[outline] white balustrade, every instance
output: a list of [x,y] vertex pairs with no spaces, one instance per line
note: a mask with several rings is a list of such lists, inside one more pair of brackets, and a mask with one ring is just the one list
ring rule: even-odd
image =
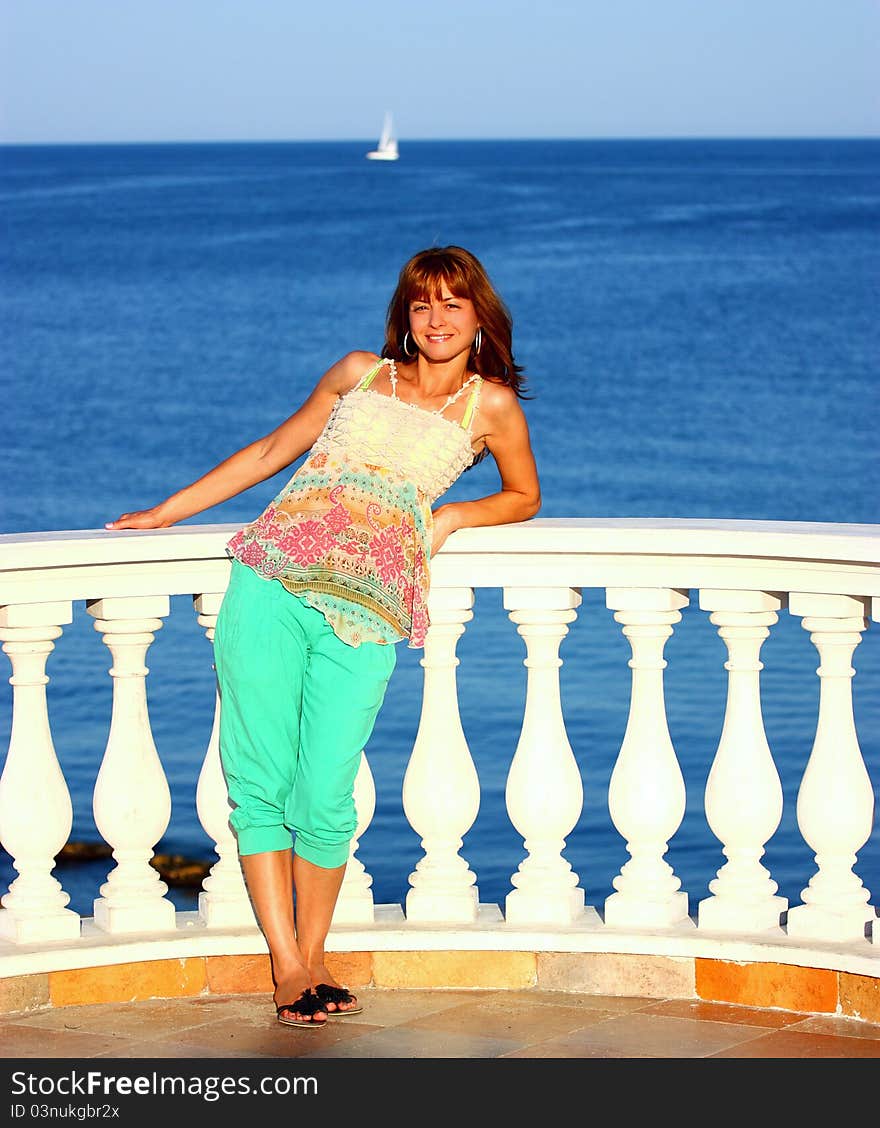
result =
[[409,877],[410,888],[406,898],[405,912],[408,922],[470,922],[476,920],[479,910],[479,894],[474,874],[460,853],[464,837],[476,819],[480,801],[479,780],[461,723],[456,680],[456,645],[472,616],[473,592],[472,588],[435,588],[428,597],[430,623],[421,664],[424,670],[423,693],[419,727],[403,781],[403,809],[410,824],[419,835],[424,854]]
[[375,908],[372,890],[372,878],[357,855],[360,840],[370,825],[375,814],[376,798],[375,782],[365,751],[362,750],[360,762],[353,789],[353,795],[356,812],[356,827],[342,884],[333,915],[333,924],[373,923],[375,917]]
[[612,821],[625,840],[630,859],[611,883],[617,891],[605,901],[605,923],[614,926],[664,927],[693,924],[688,915],[688,896],[665,857],[669,842],[681,824],[686,806],[685,784],[668,729],[662,674],[667,664],[663,656],[665,645],[689,600],[687,591],[661,588],[606,589],[606,602],[630,643],[632,679],[629,714],[623,742],[612,773],[609,789],[609,809]]
[[[874,787],[859,745],[853,706],[853,656],[867,626],[867,601],[880,608],[880,527],[761,522],[539,519],[521,525],[459,530],[432,562],[431,625],[424,654],[421,718],[403,786],[404,813],[423,846],[404,906],[374,906],[373,882],[356,853],[373,820],[379,785],[363,752],[354,788],[357,824],[334,918],[331,948],[352,942],[392,950],[408,942],[434,950],[471,944],[485,951],[523,945],[522,929],[550,952],[618,951],[798,962],[872,976],[880,948],[880,923],[857,863],[874,830]],[[0,899],[0,975],[16,975],[114,960],[167,958],[169,951],[213,955],[263,950],[239,862],[219,753],[219,698],[198,774],[195,808],[217,856],[198,898],[198,914],[178,914],[153,863],[153,851],[171,823],[171,795],[149,722],[146,656],[174,596],[192,594],[199,623],[211,643],[228,571],[229,526],[184,527],[111,536],[95,531],[0,536],[0,639],[11,663],[11,736],[0,783],[0,840],[18,875]],[[503,590],[505,608],[525,646],[524,709],[505,787],[507,812],[525,847],[503,907],[480,904],[477,877],[461,854],[480,807],[481,785],[459,715],[458,688],[458,642],[471,619],[476,587]],[[602,592],[631,649],[629,715],[608,788],[608,810],[629,854],[599,915],[564,854],[582,812],[591,748],[572,753],[561,705],[561,648],[587,589]],[[98,830],[112,850],[115,868],[104,878],[86,929],[53,871],[55,859],[70,836],[74,813],[49,724],[46,661],[82,599],[112,655],[113,709],[92,805]],[[705,788],[705,814],[724,859],[691,920],[686,892],[665,856],[686,812],[685,782],[667,722],[664,688],[665,648],[694,590],[726,649],[727,691],[723,725]],[[809,860],[801,903],[789,908],[763,861],[782,824],[782,788],[761,713],[762,647],[785,604],[801,620],[818,653],[818,722],[797,799],[797,821]]]
[[152,737],[146,694],[146,653],[171,606],[167,596],[121,597],[87,601],[87,608],[112,655],[113,702],[109,736],[94,790],[93,807],[96,826],[104,839],[111,845],[116,865],[100,889],[101,896],[94,901],[94,922],[97,927],[109,933],[175,930],[176,922],[175,905],[164,896],[168,888],[150,862],[156,845],[168,827],[172,810],[169,786]]
[[53,873],[55,858],[68,839],[72,825],[71,798],[55,752],[48,713],[46,664],[64,624],[72,622],[71,602],[0,606],[0,639],[12,665],[13,709],[10,742],[0,784],[0,839],[19,875],[0,899],[0,936],[17,943],[50,942],[77,938],[80,933],[80,916],[66,907],[70,899]]
[[787,899],[777,895],[778,886],[761,862],[766,844],[780,825],[783,808],[783,790],[765,734],[760,697],[761,646],[778,620],[777,612],[784,604],[778,594],[757,591],[701,590],[699,607],[712,613],[709,617],[726,645],[728,680],[726,708],[721,736],[706,786],[705,801],[707,821],[728,860],[709,884],[711,896],[699,903],[698,918],[699,927],[730,932],[750,932],[781,928],[781,916],[788,906]]
[[[212,728],[206,752],[199,775],[196,792],[196,808],[200,823],[213,844],[218,860],[203,881],[198,900],[198,914],[207,926],[224,927],[256,925],[256,920],[247,890],[238,856],[237,842],[229,821],[231,807],[220,757],[219,739],[220,700],[219,689],[215,688],[215,704]],[[212,643],[223,593],[207,593],[196,596],[193,601],[199,625],[204,628],[208,641]]]
[[787,928],[789,935],[840,941],[864,939],[877,914],[869,903],[871,894],[853,869],[859,852],[870,836],[873,824],[874,794],[857,738],[852,702],[853,654],[867,625],[865,600],[848,596],[792,593],[788,601],[791,613],[800,617],[819,653],[820,699],[816,735],[798,794],[797,814],[800,833],[814,852],[817,869],[801,895],[804,903],[788,911]]
[[568,924],[588,917],[598,919],[594,909],[585,910],[585,895],[569,862],[562,856],[566,840],[579,819],[583,806],[583,781],[567,735],[561,703],[559,673],[562,662],[558,651],[581,602],[580,592],[570,588],[504,588],[504,606],[525,643],[527,676],[525,709],[518,743],[510,766],[506,787],[507,812],[514,826],[523,838],[526,855],[511,878],[514,889],[505,900],[505,919],[509,924],[536,923]]

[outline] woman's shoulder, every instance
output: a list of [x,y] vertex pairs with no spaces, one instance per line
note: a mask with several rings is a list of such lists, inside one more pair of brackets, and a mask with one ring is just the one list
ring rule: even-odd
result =
[[353,371],[357,371],[361,372],[369,370],[369,368],[378,364],[382,358],[377,354],[368,350],[354,350],[345,354],[341,359],[340,363]]
[[480,408],[482,413],[487,416],[495,415],[501,417],[507,416],[521,411],[520,403],[515,391],[510,385],[500,380],[485,376],[482,381],[480,392]]
[[355,387],[366,374],[379,363],[381,359],[378,354],[365,350],[353,350],[343,355],[331,368],[328,373],[334,389],[340,395]]
[[503,444],[529,442],[527,419],[519,397],[513,387],[504,381],[486,377],[483,381],[480,393],[478,430],[487,445],[497,457]]

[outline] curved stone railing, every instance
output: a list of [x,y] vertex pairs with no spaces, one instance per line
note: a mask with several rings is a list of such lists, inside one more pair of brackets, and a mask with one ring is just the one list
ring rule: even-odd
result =
[[[871,892],[857,875],[857,857],[873,833],[874,789],[859,746],[851,695],[854,650],[880,607],[880,527],[736,521],[538,519],[518,525],[459,531],[434,560],[420,725],[404,779],[402,806],[423,850],[403,905],[377,905],[357,848],[373,817],[377,784],[365,755],[355,788],[359,821],[330,939],[338,950],[431,949],[606,951],[755,960],[880,975],[880,932]],[[153,532],[74,531],[0,536],[0,638],[13,670],[11,742],[0,782],[0,840],[19,873],[0,903],[0,977],[201,952],[216,955],[265,951],[242,881],[219,760],[216,720],[204,761],[192,771],[199,819],[218,859],[203,883],[196,913],[177,912],[151,859],[170,819],[170,789],[152,738],[146,691],[148,650],[176,595],[191,595],[199,623],[210,641],[229,572],[224,546],[234,526],[184,526]],[[609,784],[608,811],[630,854],[603,905],[591,906],[562,852],[583,808],[583,783],[566,734],[559,684],[560,647],[586,588],[601,590],[631,649],[631,698],[625,734]],[[505,804],[525,847],[503,905],[480,905],[477,878],[459,852],[480,806],[481,785],[459,717],[456,646],[473,614],[474,588],[502,588],[504,606],[524,643],[527,684],[520,734],[507,779]],[[114,854],[112,866],[95,894],[93,917],[81,919],[52,871],[73,826],[71,796],[57,758],[49,720],[47,660],[82,602],[112,656],[113,717],[93,796],[95,823]],[[664,649],[685,606],[696,597],[727,646],[727,701],[723,729],[705,791],[705,815],[726,860],[695,909],[664,856],[685,812],[685,781],[667,728],[663,681]],[[761,647],[784,607],[807,629],[818,656],[819,719],[807,767],[798,785],[797,824],[815,859],[801,904],[789,906],[761,860],[783,814],[781,781],[764,732],[760,700]]]

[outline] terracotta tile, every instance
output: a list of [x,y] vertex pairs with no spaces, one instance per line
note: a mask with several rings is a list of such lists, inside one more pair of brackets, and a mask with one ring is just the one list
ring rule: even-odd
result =
[[349,1024],[346,1019],[328,1020],[325,1025],[313,1028],[292,1027],[278,1023],[273,1008],[268,1008],[258,1021],[246,1022],[219,1022],[191,1028],[175,1035],[174,1041],[187,1053],[195,1056],[197,1048],[206,1048],[236,1055],[257,1058],[281,1058],[298,1057],[315,1049],[322,1057],[337,1044],[355,1040],[382,1027],[365,1024]]
[[778,1010],[764,1010],[757,1008],[696,1000],[667,1000],[641,1008],[641,1013],[719,1022],[724,1022],[769,1028],[780,1028],[804,1021],[801,1014]]
[[30,1011],[50,1004],[48,973],[18,976],[0,980],[0,1013]]
[[543,1049],[556,1051],[551,1056],[685,1058],[703,1058],[760,1035],[759,1028],[723,1023],[667,1017],[639,1012],[612,1017],[550,1040],[543,1044]]
[[364,1033],[361,1037],[336,1042],[329,1046],[317,1045],[312,1049],[308,1049],[299,1057],[368,1058],[495,1058],[519,1047],[514,1040],[500,1039],[469,1033],[415,1029],[398,1026]]
[[464,1004],[481,1004],[486,999],[491,997],[491,993],[474,990],[438,990],[361,988],[358,994],[364,1008],[363,1012],[339,1020],[353,1025],[362,1023],[386,1027],[400,1025],[422,1016],[440,1013]]
[[648,1054],[642,1055],[627,1049],[614,1050],[603,1046],[584,1046],[563,1038],[557,1038],[506,1053],[501,1057],[517,1059],[527,1058],[534,1059],[627,1059],[648,1058],[655,1056]]
[[254,1058],[252,1053],[239,1053],[227,1047],[213,1046],[206,1046],[195,1044],[185,1045],[173,1042],[139,1041],[128,1040],[109,1051],[90,1055],[96,1059],[143,1059],[147,1058],[183,1060],[190,1059],[237,1059]]
[[533,1044],[612,1017],[610,1012],[561,1007],[550,1007],[538,1004],[481,1005],[475,1001],[463,1005],[413,1019],[402,1025],[410,1029],[443,1030],[480,1036],[514,1040],[518,1043]]
[[372,966],[373,956],[372,952],[326,952],[325,961],[328,969],[337,981],[352,989],[369,985],[372,981]]
[[840,973],[839,979],[840,1003],[844,1014],[863,1019],[872,1023],[880,1023],[880,978],[844,973]]
[[872,1039],[876,1040],[880,1039],[880,1024],[864,1022],[858,1019],[836,1015],[834,1016],[815,1016],[801,1020],[796,1027],[797,1032],[805,1032],[830,1035],[837,1037],[851,1037]]
[[206,957],[206,970],[208,986],[211,992],[219,994],[273,993],[273,983],[269,955],[261,955],[212,956]]
[[71,1006],[53,1008],[35,1015],[21,1016],[16,1021],[36,1029],[102,1033],[146,1039],[159,1039],[171,1037],[176,1031],[219,1021],[241,1021],[241,1003],[238,997],[226,997],[205,995],[190,998],[160,999],[129,1003]]
[[[165,1002],[166,1012],[159,1004],[141,1003],[130,1006],[133,1021],[124,1028],[142,1046],[148,1048],[147,1057],[156,1048],[170,1044],[177,1046],[180,1056],[207,1056],[264,1057],[270,1058],[297,1056],[309,1040],[320,1037],[322,1045],[331,1045],[338,1040],[357,1036],[380,1026],[366,1024],[348,1031],[349,1019],[336,1020],[321,1028],[296,1028],[278,1024],[271,993],[242,996],[204,996],[190,1000],[178,999]],[[96,1008],[107,1012],[120,1008]]]
[[117,1048],[127,1041],[123,1038],[115,1038],[112,1034],[99,1035],[89,1032],[37,1028],[29,1025],[8,1023],[0,1025],[0,1042],[3,1058],[90,1058],[99,1053],[106,1053],[112,1056]]
[[492,997],[492,1005],[504,1006],[519,999],[528,998],[531,1002],[542,1005],[572,1007],[585,1011],[596,1010],[618,1014],[644,1009],[653,1004],[653,999],[635,996],[620,996],[600,994],[587,994],[575,992],[533,989],[529,991],[494,993]]
[[776,1008],[803,1013],[835,1013],[837,1006],[838,990],[837,975],[834,971],[768,963],[740,964],[718,960],[696,959],[696,993],[702,1000],[734,1003],[765,1008]]
[[49,987],[52,1004],[57,1007],[82,1004],[197,995],[206,988],[205,960],[200,957],[114,965],[53,972],[49,972]]
[[757,1039],[714,1053],[712,1057],[729,1058],[880,1058],[880,1040],[849,1037],[838,1037],[787,1029],[766,1033]]
[[571,990],[588,993],[659,998],[676,997],[694,997],[694,959],[617,953],[538,953],[538,984],[544,990]]
[[536,955],[528,952],[423,951],[419,952],[374,952],[373,957],[373,978],[376,985],[384,987],[430,987],[440,985],[448,987],[519,988],[533,985],[536,981]]

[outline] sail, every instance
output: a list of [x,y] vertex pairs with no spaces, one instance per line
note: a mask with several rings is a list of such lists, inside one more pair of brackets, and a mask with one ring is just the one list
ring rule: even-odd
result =
[[393,143],[393,133],[392,118],[390,113],[386,113],[378,145],[379,150],[387,150]]
[[398,146],[393,134],[393,127],[392,116],[390,112],[386,112],[379,141],[376,149],[366,153],[368,159],[377,160],[398,160]]

